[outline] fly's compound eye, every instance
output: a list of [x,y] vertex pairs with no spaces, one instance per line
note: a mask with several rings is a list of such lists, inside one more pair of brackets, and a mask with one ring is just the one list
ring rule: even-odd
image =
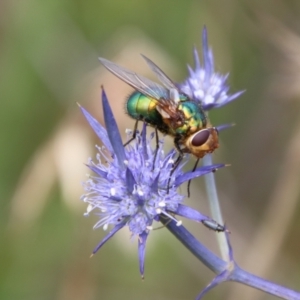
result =
[[192,146],[198,147],[201,146],[207,142],[209,138],[211,133],[210,132],[208,129],[204,129],[195,134],[191,142]]

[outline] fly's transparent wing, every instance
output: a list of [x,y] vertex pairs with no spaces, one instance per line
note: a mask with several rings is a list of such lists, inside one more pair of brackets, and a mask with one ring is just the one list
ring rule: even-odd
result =
[[169,98],[169,91],[165,88],[158,84],[136,73],[118,65],[108,60],[103,58],[99,58],[99,60],[104,66],[107,69],[116,76],[128,84],[141,93],[149,97],[159,100],[162,98],[167,99]]
[[158,78],[168,90],[178,90],[177,86],[176,85],[161,69],[151,60],[142,54],[141,55],[146,61],[148,65]]

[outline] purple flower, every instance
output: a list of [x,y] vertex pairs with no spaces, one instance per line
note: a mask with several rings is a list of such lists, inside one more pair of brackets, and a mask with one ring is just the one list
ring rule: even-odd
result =
[[203,65],[201,65],[199,58],[198,52],[196,48],[194,48],[194,54],[195,68],[194,70],[188,65],[189,76],[183,83],[179,84],[180,90],[191,98],[195,99],[195,100],[200,102],[204,110],[209,110],[213,108],[217,108],[222,106],[230,102],[240,96],[244,91],[240,91],[232,95],[228,95],[229,87],[226,83],[229,74],[223,75],[214,72],[214,60],[212,50],[208,46],[207,31],[205,26],[202,34],[202,38],[203,48],[202,50],[203,54]]
[[84,108],[80,108],[85,117],[102,142],[104,147],[98,147],[97,162],[90,160],[88,166],[94,173],[84,184],[85,193],[81,199],[88,204],[86,216],[93,212],[99,216],[99,221],[95,224],[94,228],[102,227],[106,230],[110,224],[113,228],[94,250],[93,254],[97,252],[102,246],[109,239],[124,226],[128,227],[133,236],[138,236],[140,271],[143,278],[144,272],[145,244],[148,236],[151,231],[154,221],[159,221],[159,218],[164,216],[176,221],[177,225],[181,225],[181,221],[177,220],[173,215],[179,215],[204,224],[206,226],[217,231],[224,231],[224,227],[218,224],[210,218],[191,208],[182,204],[184,197],[177,192],[178,186],[189,180],[206,174],[224,166],[222,163],[199,168],[193,172],[182,173],[182,164],[173,172],[169,192],[167,192],[167,186],[173,164],[176,151],[172,150],[169,154],[164,155],[162,141],[159,146],[155,161],[154,160],[156,148],[152,148],[150,144],[151,137],[146,137],[146,125],[144,124],[142,133],[137,135],[136,139],[124,148],[119,131],[104,90],[102,90],[102,101],[106,130]]

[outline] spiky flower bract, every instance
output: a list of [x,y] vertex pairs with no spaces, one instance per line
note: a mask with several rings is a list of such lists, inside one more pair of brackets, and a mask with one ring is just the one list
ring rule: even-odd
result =
[[204,110],[208,110],[220,107],[230,102],[240,96],[245,91],[240,91],[232,95],[228,95],[229,87],[226,82],[229,74],[222,75],[214,71],[214,58],[211,48],[209,50],[206,26],[204,27],[202,35],[202,42],[203,64],[201,65],[197,49],[194,47],[194,57],[195,69],[193,69],[188,65],[189,76],[187,78],[183,83],[179,84],[180,90],[191,98],[200,102]]
[[181,222],[176,220],[174,215],[179,215],[204,224],[204,225],[217,231],[222,231],[224,228],[206,216],[191,208],[182,204],[184,197],[177,192],[178,186],[189,180],[206,174],[224,166],[223,163],[199,168],[193,172],[182,173],[182,163],[173,173],[171,180],[171,185],[168,193],[167,186],[173,164],[173,157],[177,151],[173,150],[165,156],[162,141],[159,146],[155,161],[154,160],[156,150],[150,146],[151,137],[147,137],[145,123],[142,131],[133,142],[124,148],[118,128],[105,93],[102,91],[102,102],[106,129],[99,124],[84,108],[80,108],[89,123],[102,142],[104,147],[98,147],[97,163],[90,160],[88,166],[94,173],[84,184],[85,193],[82,198],[88,205],[86,215],[93,211],[100,217],[94,228],[102,227],[106,229],[110,224],[114,227],[96,247],[92,253],[96,253],[105,242],[124,226],[128,227],[133,236],[138,236],[140,272],[143,277],[144,271],[145,243],[154,221],[158,221],[163,216],[175,220],[179,226]]

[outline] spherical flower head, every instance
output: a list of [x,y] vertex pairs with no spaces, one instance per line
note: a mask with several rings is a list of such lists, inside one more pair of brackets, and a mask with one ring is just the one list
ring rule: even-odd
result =
[[135,140],[129,145],[125,149],[126,160],[121,165],[116,157],[106,149],[98,147],[99,152],[96,163],[90,161],[89,166],[96,174],[96,176],[91,176],[83,186],[87,192],[83,199],[88,203],[88,213],[95,210],[100,217],[99,221],[94,227],[123,224],[128,226],[133,236],[137,236],[145,232],[149,232],[154,220],[158,220],[158,215],[172,211],[176,211],[179,203],[183,202],[184,196],[177,193],[177,189],[174,185],[174,179],[182,174],[182,165],[178,167],[175,171],[171,181],[171,187],[168,194],[166,188],[170,173],[172,169],[173,162],[174,150],[164,158],[162,147],[162,143],[159,147],[157,154],[156,161],[154,162],[155,151],[150,146],[150,140],[146,140],[145,131],[145,125],[142,135],[138,134]]
[[106,230],[110,224],[115,227],[108,234],[94,249],[93,254],[97,252],[103,244],[124,226],[128,227],[133,236],[138,236],[140,271],[143,277],[144,269],[145,243],[154,221],[158,221],[162,215],[175,221],[179,226],[181,222],[175,219],[174,214],[180,215],[199,222],[214,230],[221,231],[223,227],[204,215],[182,204],[184,196],[177,192],[178,186],[191,179],[206,174],[224,166],[220,164],[199,168],[193,172],[183,173],[182,168],[183,164],[179,165],[173,172],[168,190],[168,183],[174,161],[175,149],[165,156],[162,141],[157,150],[150,145],[153,135],[147,138],[145,123],[141,134],[137,134],[136,138],[124,148],[117,126],[106,96],[103,90],[102,100],[106,129],[99,124],[84,108],[80,107],[84,115],[91,126],[103,143],[103,147],[98,147],[97,161],[93,162],[90,158],[88,166],[95,174],[84,183],[85,192],[81,199],[88,204],[86,216],[93,212],[100,217],[94,228],[102,227]]
[[188,96],[193,99],[200,102],[204,110],[209,110],[213,108],[217,108],[222,106],[230,102],[240,96],[244,91],[240,91],[232,95],[228,95],[229,87],[226,82],[229,74],[224,75],[214,72],[214,60],[212,50],[208,46],[207,31],[205,26],[202,34],[202,40],[203,46],[202,50],[203,54],[203,65],[201,65],[199,58],[198,52],[196,48],[194,48],[194,55],[195,67],[194,71],[190,66],[188,66],[189,76],[183,83],[179,84],[180,90]]

